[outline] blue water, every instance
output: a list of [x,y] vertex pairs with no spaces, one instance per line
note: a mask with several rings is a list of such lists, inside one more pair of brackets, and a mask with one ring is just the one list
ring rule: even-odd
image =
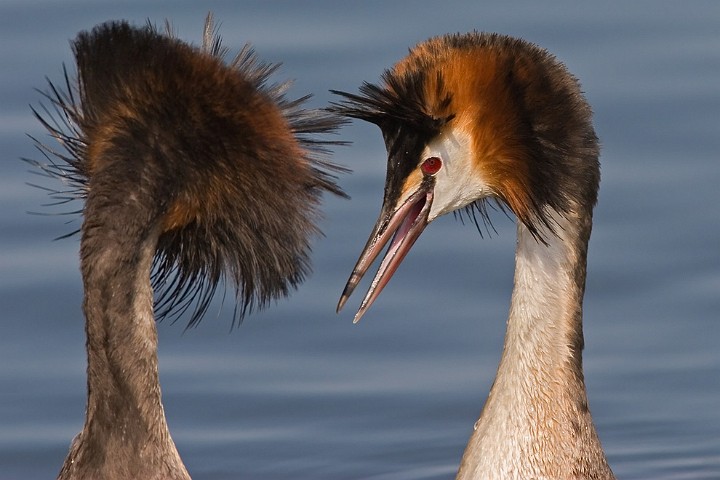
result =
[[[520,36],[549,48],[580,78],[595,111],[596,128],[603,144],[603,179],[591,245],[585,311],[585,370],[594,419],[614,472],[623,479],[720,479],[720,44],[720,2],[472,2],[203,2],[115,2],[6,0],[0,4],[0,412],[0,479],[45,479],[54,477],[83,419],[85,396],[85,355],[76,238],[51,241],[79,225],[64,217],[27,215],[27,211],[49,212],[43,192],[25,184],[39,181],[18,158],[38,156],[26,134],[45,135],[27,107],[40,99],[34,87],[44,88],[44,75],[59,81],[62,62],[72,63],[68,42],[79,31],[108,19],[125,18],[135,22],[172,20],[179,37],[198,43],[206,10],[214,10],[227,45],[235,49],[250,40],[264,59],[284,64],[277,79],[296,78],[293,94],[315,93],[312,106],[326,105],[331,88],[354,91],[363,80],[373,81],[415,43],[435,34],[482,29]],[[194,479],[264,478],[275,479],[451,479],[493,378],[499,358],[512,282],[514,224],[501,214],[493,215],[498,234],[481,240],[474,228],[448,218],[437,221],[424,234],[379,300],[358,326],[351,323],[355,299],[339,317],[334,312],[335,302],[378,213],[386,161],[380,135],[373,126],[353,124],[341,132],[354,146],[336,149],[335,160],[355,170],[340,180],[353,200],[326,199],[325,237],[314,242],[314,274],[296,293],[229,333],[232,308],[214,308],[197,329],[183,332],[182,325],[160,324],[160,363],[165,406],[171,432]]]

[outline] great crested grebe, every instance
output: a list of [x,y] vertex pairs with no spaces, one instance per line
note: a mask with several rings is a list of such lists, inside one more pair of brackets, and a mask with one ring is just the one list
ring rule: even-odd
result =
[[[269,86],[266,82],[276,66],[260,62],[248,45],[229,64],[223,61],[226,52],[207,17],[202,48],[195,48],[149,26],[140,29],[123,22],[110,22],[78,35],[72,45],[77,65],[77,84],[65,75],[64,90],[51,85],[46,97],[52,105],[34,113],[66,151],[58,152],[37,142],[51,163],[33,162],[47,173],[71,185],[73,192],[55,192],[57,199],[85,198],[80,248],[87,344],[87,406],[84,427],[75,438],[58,478],[63,479],[186,479],[190,478],[171,438],[164,415],[158,375],[156,317],[173,317],[193,307],[190,326],[200,321],[222,278],[234,285],[238,304],[235,319],[288,293],[302,281],[309,270],[310,239],[316,234],[321,193],[344,195],[335,182],[335,173],[343,170],[322,159],[327,142],[314,136],[334,131],[342,122],[330,113],[300,108],[307,97],[291,101],[284,96],[285,84]],[[153,294],[157,295],[154,315]]]
[[363,84],[358,95],[335,91],[345,99],[332,107],[332,111],[379,125],[389,154],[383,206],[378,220],[338,303],[339,311],[386,243],[391,242],[354,320],[358,321],[382,290],[423,229],[438,216],[462,208],[485,215],[484,201],[494,200],[508,207],[518,219],[515,278],[503,354],[493,385],[460,464],[457,479],[613,479],[589,412],[582,368],[582,303],[585,285],[587,249],[599,184],[599,147],[591,121],[591,111],[575,78],[548,52],[525,41],[496,34],[474,33],[436,37],[414,47],[409,55],[383,74],[381,85]]

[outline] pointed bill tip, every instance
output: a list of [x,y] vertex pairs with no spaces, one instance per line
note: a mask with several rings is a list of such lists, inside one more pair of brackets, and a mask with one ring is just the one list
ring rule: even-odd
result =
[[361,306],[356,313],[353,319],[353,324],[357,324],[366,312],[369,305],[361,305]]
[[344,288],[336,308],[336,313],[339,313],[355,289],[362,277],[365,271],[358,271],[357,265],[351,274],[349,279]]
[[336,313],[340,313],[340,312],[346,303],[349,297],[349,296],[344,293],[343,293],[338,302],[336,309]]
[[[349,297],[355,289],[371,264],[389,241],[390,243],[373,280],[353,320],[354,324],[358,323],[364,314],[370,307],[393,275],[399,265],[428,223],[428,216],[433,197],[432,191],[425,188],[420,188],[412,195],[390,216],[389,220],[385,220],[386,215],[382,213],[347,283],[338,303],[337,312],[342,309]],[[383,212],[387,209],[384,205]]]

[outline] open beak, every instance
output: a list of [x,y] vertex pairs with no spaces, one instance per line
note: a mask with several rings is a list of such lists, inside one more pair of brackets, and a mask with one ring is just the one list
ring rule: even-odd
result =
[[433,190],[431,185],[424,184],[393,212],[388,212],[389,208],[387,204],[383,206],[380,216],[353,270],[341,296],[337,308],[338,313],[342,308],[370,266],[391,238],[391,242],[376,274],[352,322],[357,323],[381,292],[428,223],[428,218],[433,199]]

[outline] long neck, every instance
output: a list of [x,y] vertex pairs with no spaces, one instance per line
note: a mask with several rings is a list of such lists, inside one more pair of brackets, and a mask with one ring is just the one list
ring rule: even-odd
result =
[[152,222],[138,197],[118,201],[90,193],[86,206],[81,247],[81,261],[85,292],[84,305],[86,324],[88,363],[88,395],[86,416],[84,428],[74,441],[59,478],[63,479],[100,478],[189,479],[168,430],[161,401],[157,355],[157,335],[153,313],[153,294],[150,282],[151,267],[158,236],[157,229],[147,228]]
[[512,297],[503,354],[493,386],[463,457],[458,475],[458,479],[558,478],[614,479],[606,461],[589,412],[582,368],[582,303],[585,282],[587,245],[591,226],[589,215],[567,219],[554,215],[557,222],[556,234],[544,232],[548,244],[539,243],[523,225],[519,224],[516,257],[515,286]]

